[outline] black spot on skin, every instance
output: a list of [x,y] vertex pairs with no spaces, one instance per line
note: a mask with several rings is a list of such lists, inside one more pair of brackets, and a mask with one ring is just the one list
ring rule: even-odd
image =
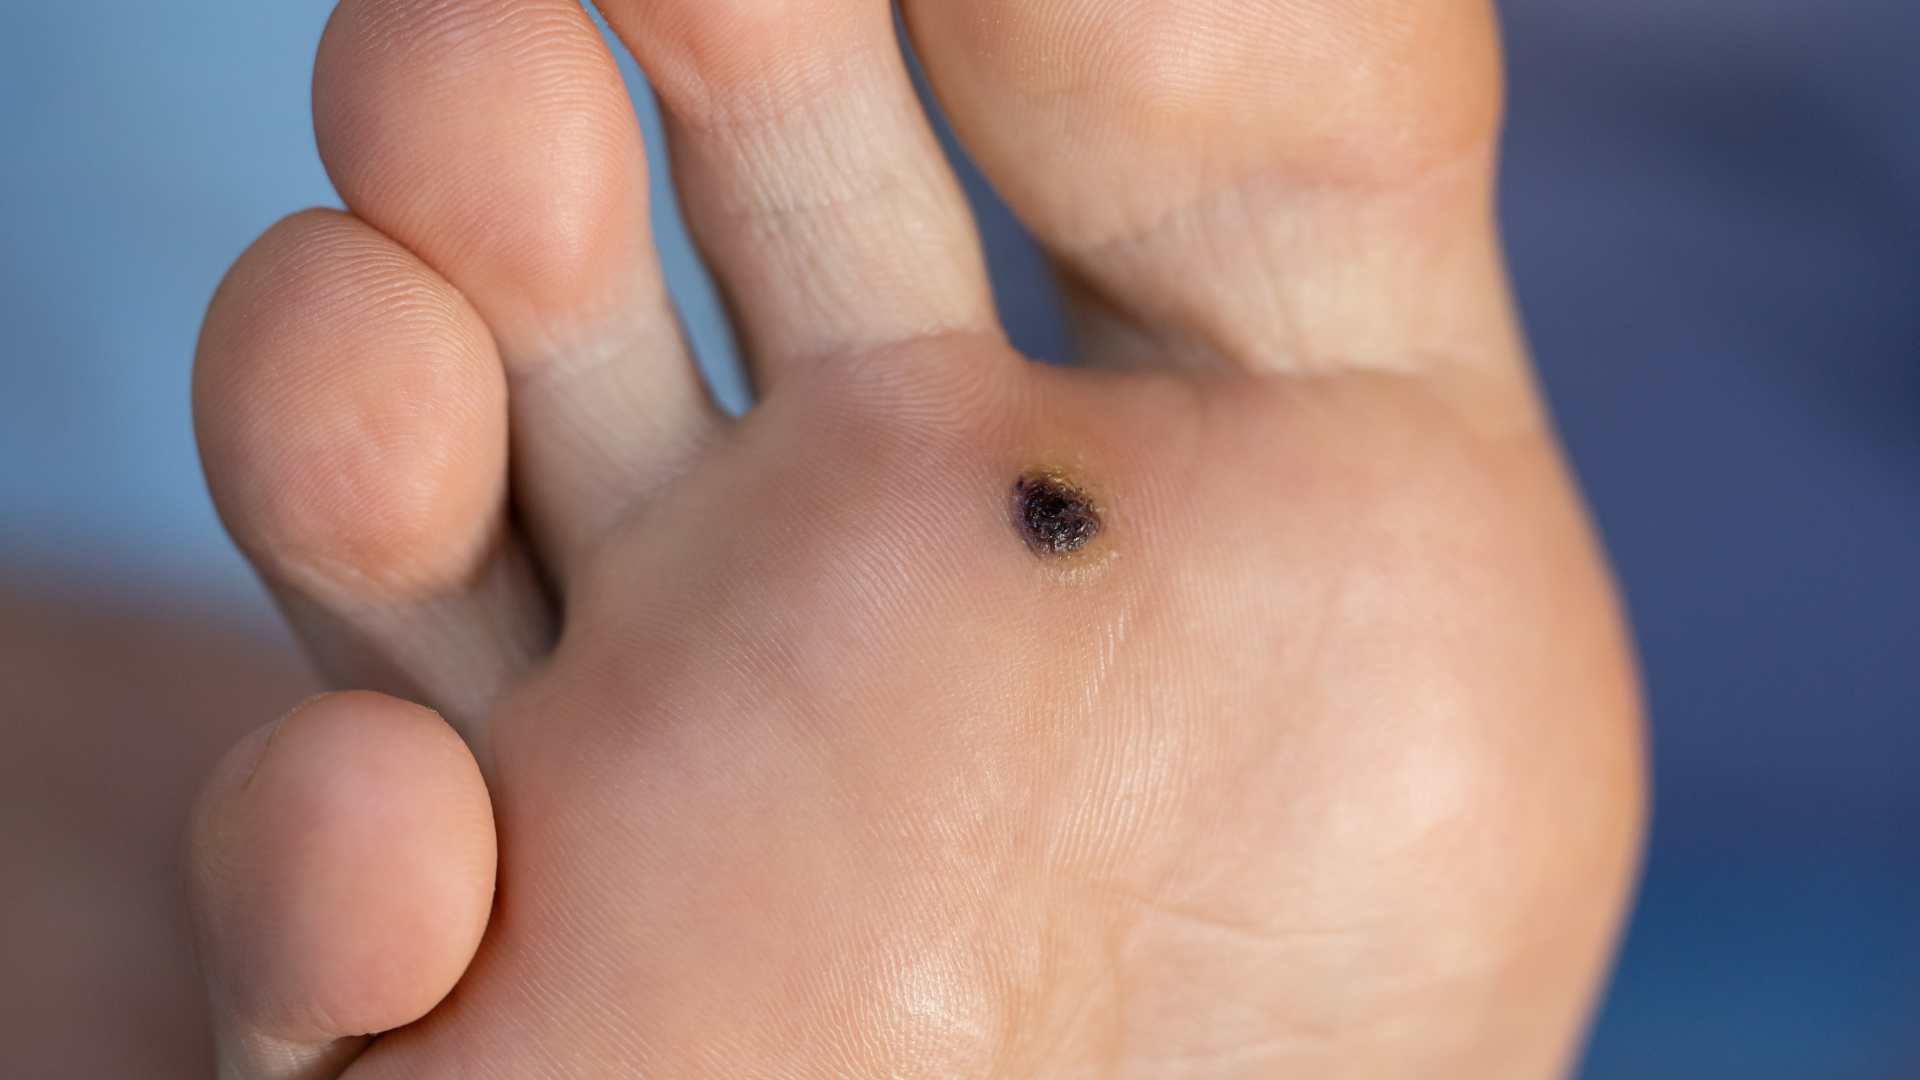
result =
[[1049,473],[1031,472],[1020,476],[1013,487],[1013,514],[1016,525],[1031,550],[1044,557],[1062,557],[1081,551],[1097,537],[1101,529],[1101,518],[1092,498],[1063,478]]

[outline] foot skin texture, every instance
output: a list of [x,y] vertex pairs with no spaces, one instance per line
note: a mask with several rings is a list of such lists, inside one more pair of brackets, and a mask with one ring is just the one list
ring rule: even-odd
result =
[[318,145],[347,209],[292,215],[243,254],[211,305],[194,390],[206,471],[221,513],[333,683],[365,692],[315,701],[233,751],[194,817],[195,894],[225,1076],[242,1080],[627,1077],[816,1078],[1551,1077],[1570,1067],[1607,965],[1638,857],[1644,794],[1638,691],[1611,584],[1534,387],[1509,301],[1490,203],[1501,98],[1497,28],[1486,0],[904,0],[897,14],[956,133],[1057,265],[1083,359],[1067,369],[1030,364],[1005,344],[968,211],[914,95],[891,6],[881,0],[603,0],[603,14],[656,86],[689,223],[729,300],[759,399],[730,420],[703,393],[652,252],[640,131],[602,36],[574,0],[343,0],[323,38],[314,82]]

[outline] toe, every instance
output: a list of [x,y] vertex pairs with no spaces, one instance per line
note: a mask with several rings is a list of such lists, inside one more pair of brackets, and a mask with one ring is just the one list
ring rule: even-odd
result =
[[228,529],[284,605],[332,680],[419,696],[469,726],[545,643],[551,619],[534,572],[507,522],[505,385],[486,329],[458,293],[407,252],[352,216],[318,210],[289,218],[271,230],[238,261],[211,304],[194,373],[194,414],[209,486]]
[[516,495],[542,552],[562,580],[587,546],[643,495],[675,475],[719,423],[689,358],[651,245],[645,156],[632,106],[600,34],[575,0],[343,0],[326,32],[315,71],[315,116],[322,157],[350,209],[409,249],[465,294],[495,335],[511,381]]
[[200,799],[189,834],[189,875],[199,949],[212,1001],[221,1076],[260,1080],[325,1080],[339,1075],[371,1035],[403,1026],[423,1017],[448,994],[472,960],[490,915],[497,848],[488,793],[475,762],[458,736],[432,712],[378,695],[348,694],[314,700],[241,742],[219,766]]
[[1513,350],[1490,219],[1491,150],[1499,107],[1497,44],[1491,8],[1484,0],[907,0],[904,6],[917,48],[957,131],[1009,202],[1064,266],[1090,361],[1219,363],[1269,370],[1399,363],[1412,356]]
[[953,333],[996,333],[991,298],[971,217],[912,89],[888,4],[874,0],[606,0],[602,8],[656,88],[669,129],[675,169],[690,227],[728,296],[760,390],[770,389],[797,369],[911,339]]

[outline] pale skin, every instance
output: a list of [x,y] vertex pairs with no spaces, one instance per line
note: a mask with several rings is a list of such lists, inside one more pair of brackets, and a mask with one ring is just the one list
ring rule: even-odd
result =
[[[1638,857],[1644,799],[1638,692],[1610,581],[1529,375],[1490,212],[1500,98],[1497,29],[1483,0],[907,0],[904,20],[954,128],[1069,282],[1082,364],[1048,369],[1015,355],[999,330],[967,209],[912,96],[888,5],[877,0],[606,0],[604,13],[659,89],[687,214],[733,309],[760,400],[738,421],[708,403],[680,336],[647,235],[645,153],[611,58],[574,0],[344,0],[319,51],[314,109],[321,153],[348,208],[286,219],[242,256],[211,306],[194,391],[208,478],[223,515],[341,694],[308,703],[240,745],[213,776],[191,827],[192,883],[224,1077],[252,1080],[417,1077],[1554,1077],[1570,1066],[1607,967]],[[1011,492],[1035,470],[1081,485],[1100,513],[1099,535],[1067,554],[1025,543]]]

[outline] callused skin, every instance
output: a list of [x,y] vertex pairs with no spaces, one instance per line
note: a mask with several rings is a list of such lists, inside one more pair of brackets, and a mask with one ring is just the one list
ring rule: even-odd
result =
[[[496,720],[493,784],[503,841],[502,891],[491,936],[458,996],[422,1025],[382,1040],[359,1067],[376,1077],[503,1069],[528,1076],[589,1054],[603,1076],[1547,1076],[1566,1061],[1603,967],[1636,851],[1639,762],[1632,682],[1606,584],[1550,443],[1536,426],[1491,429],[1424,383],[1383,378],[1218,387],[1182,377],[1091,377],[1030,366],[984,342],[952,340],[891,352],[755,413],[726,447],[612,539],[573,593],[560,651]],[[1034,558],[1005,521],[1005,478],[1031,460],[1068,460],[1099,485],[1110,513],[1097,545],[1069,567]]]

